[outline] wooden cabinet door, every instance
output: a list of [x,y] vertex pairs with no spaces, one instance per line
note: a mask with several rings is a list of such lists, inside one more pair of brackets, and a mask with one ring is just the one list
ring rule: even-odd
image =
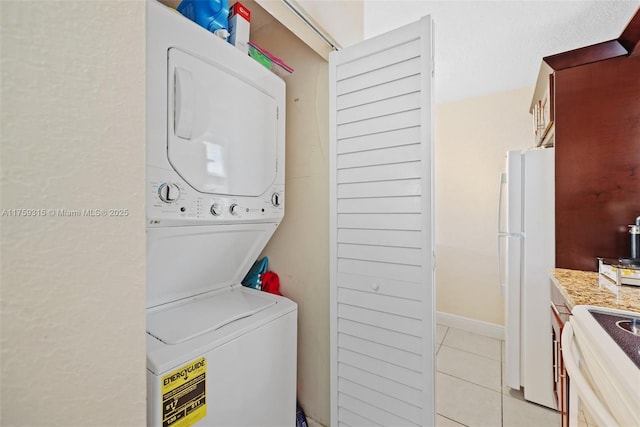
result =
[[331,425],[402,426],[434,425],[434,245],[433,241],[432,30],[431,17],[424,17],[418,22],[330,54],[330,193]]

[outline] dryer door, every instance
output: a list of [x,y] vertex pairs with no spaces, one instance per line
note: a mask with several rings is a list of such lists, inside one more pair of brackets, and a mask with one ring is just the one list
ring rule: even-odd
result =
[[243,80],[239,75],[218,65],[204,61],[176,48],[168,50],[168,99],[167,142],[168,160],[177,173],[197,191],[214,194],[258,197],[268,190],[277,176],[278,110],[276,100],[251,82]]

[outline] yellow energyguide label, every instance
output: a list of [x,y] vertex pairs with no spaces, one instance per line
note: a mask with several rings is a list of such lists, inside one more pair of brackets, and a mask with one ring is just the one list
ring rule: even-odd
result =
[[193,425],[206,416],[206,361],[203,356],[177,369],[162,377],[162,413],[163,427],[188,427]]

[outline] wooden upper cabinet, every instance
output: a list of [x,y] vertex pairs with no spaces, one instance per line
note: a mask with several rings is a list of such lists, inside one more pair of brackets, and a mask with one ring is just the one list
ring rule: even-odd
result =
[[623,56],[582,66],[569,68],[555,72],[555,88],[556,222],[556,267],[597,271],[597,256],[617,258],[629,256],[629,238],[628,227],[640,213],[640,91],[640,56],[628,57]]
[[541,65],[534,93],[530,107],[533,123],[533,130],[536,146],[554,147],[554,118],[555,114],[554,105],[554,77],[553,70],[544,60]]
[[640,54],[640,9],[632,19],[623,32],[617,41],[627,50],[629,56],[634,56]]
[[585,65],[618,57],[630,57],[640,54],[640,7],[618,39],[608,41],[543,58],[538,75],[534,92],[529,111],[532,116],[533,130],[536,146],[553,147],[555,140],[555,72]]
[[[555,145],[556,268],[597,271],[597,257],[628,257],[630,244],[627,225],[632,223],[640,213],[640,51],[640,8],[618,39],[544,58],[531,107],[532,113],[542,108],[540,121],[535,128],[537,145]],[[549,109],[548,118],[544,109],[547,104]]]

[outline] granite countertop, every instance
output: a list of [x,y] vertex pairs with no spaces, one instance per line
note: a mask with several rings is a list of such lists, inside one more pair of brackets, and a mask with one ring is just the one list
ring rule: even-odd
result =
[[571,308],[577,305],[590,305],[632,311],[640,313],[640,287],[627,285],[617,286],[606,279],[599,279],[599,273],[590,271],[582,271],[556,268],[551,271],[551,278],[556,285]]

